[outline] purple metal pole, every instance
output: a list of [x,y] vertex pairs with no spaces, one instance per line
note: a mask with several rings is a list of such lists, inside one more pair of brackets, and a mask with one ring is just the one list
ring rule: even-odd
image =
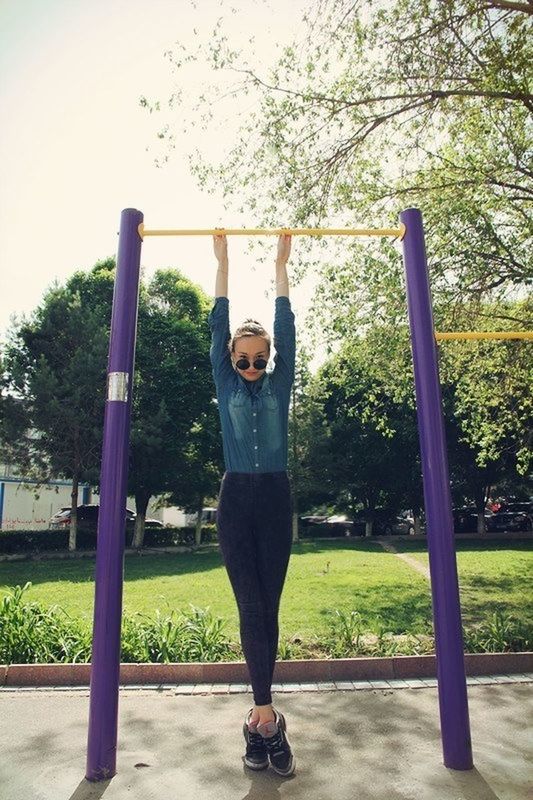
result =
[[422,464],[427,534],[429,556],[437,665],[442,742],[445,766],[458,770],[467,770],[473,767],[464,659],[458,578],[455,552],[452,507],[439,375],[430,290],[421,213],[417,208],[411,208],[400,213],[400,219],[406,226],[406,234],[403,241],[407,296],[414,370],[417,411]]
[[95,583],[95,595],[86,778],[93,781],[109,779],[116,773],[116,763],[122,600],[125,519],[127,484],[130,417],[138,300],[141,242],[137,227],[143,220],[143,213],[134,209],[124,209],[121,215],[119,242],[112,315],[108,365],[108,387],[104,423]]

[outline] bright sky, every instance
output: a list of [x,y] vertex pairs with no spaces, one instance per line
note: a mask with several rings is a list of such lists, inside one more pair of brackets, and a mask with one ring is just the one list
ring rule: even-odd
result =
[[[3,114],[0,135],[0,338],[4,337],[11,315],[31,312],[40,302],[46,288],[56,279],[63,283],[76,269],[90,269],[97,260],[116,253],[120,209],[132,206],[144,211],[146,227],[170,228],[223,226],[254,227],[255,220],[239,220],[224,213],[221,197],[201,193],[189,173],[187,156],[198,142],[182,135],[167,167],[154,167],[159,122],[139,106],[139,97],[167,100],[173,83],[170,68],[162,53],[177,41],[193,43],[193,28],[208,33],[222,15],[233,46],[255,35],[254,51],[268,62],[274,57],[276,44],[283,44],[297,28],[302,8],[309,5],[301,0],[235,0],[236,14],[216,0],[150,0],[0,0],[2,21],[0,33],[0,105]],[[245,316],[254,316],[271,328],[274,296],[265,297],[271,275],[267,264],[252,270],[253,258],[246,254],[247,238],[237,237],[229,240],[231,320],[234,327]],[[212,295],[216,267],[209,237],[149,239],[143,244],[142,263],[147,278],[158,267],[176,266]],[[309,285],[290,291],[294,309],[301,321],[310,297]],[[191,73],[191,94],[212,77],[196,68]],[[206,147],[220,152],[220,131],[202,140]],[[292,257],[297,257],[297,242],[295,238]],[[270,239],[274,258],[276,242]]]

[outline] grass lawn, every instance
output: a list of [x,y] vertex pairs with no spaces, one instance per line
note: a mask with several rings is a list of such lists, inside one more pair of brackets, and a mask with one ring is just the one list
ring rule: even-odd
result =
[[[357,540],[305,541],[294,544],[280,609],[280,630],[282,638],[296,635],[306,638],[327,631],[331,610],[358,611],[372,630],[382,621],[391,632],[427,633],[431,615],[430,588],[424,577],[395,556],[384,551],[376,541]],[[238,640],[238,614],[230,584],[217,547],[191,553],[131,555],[125,558],[124,610],[129,613],[138,611],[153,615],[156,609],[188,609],[190,603],[203,608],[209,606],[214,614],[227,620],[226,634]],[[531,590],[529,585],[532,562],[531,543],[513,542],[508,544],[457,542],[464,622],[475,622],[485,618],[497,608],[505,608],[521,618],[531,618]],[[12,586],[30,581],[34,584],[25,597],[49,605],[56,603],[75,616],[91,620],[94,595],[94,559],[0,562],[0,597]],[[394,541],[396,548],[428,563],[424,543]]]
[[[463,623],[469,625],[477,622],[498,610],[503,610],[525,621],[533,619],[533,542],[525,540],[495,541],[491,542],[456,540],[457,561],[462,609]],[[427,567],[429,560],[426,541],[401,540],[392,542],[399,553],[406,553]]]

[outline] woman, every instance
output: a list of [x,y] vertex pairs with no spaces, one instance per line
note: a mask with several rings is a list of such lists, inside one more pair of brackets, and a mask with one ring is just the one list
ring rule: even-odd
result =
[[270,764],[281,776],[294,773],[295,761],[287,738],[285,717],[272,706],[271,688],[279,638],[278,610],[291,550],[291,497],[287,469],[288,412],[291,388],[294,377],[295,337],[294,315],[291,309],[286,264],[290,254],[291,236],[279,236],[276,263],[276,289],[274,339],[276,352],[273,371],[266,371],[271,341],[268,332],[255,320],[246,320],[231,338],[229,324],[227,239],[224,235],[214,235],[214,250],[218,263],[214,306],[208,318],[212,334],[211,358],[220,414],[226,472],[222,480],[217,511],[217,529],[220,548],[239,611],[241,644],[249,670],[255,706],[247,713],[243,727],[246,744],[245,764],[253,769],[263,769]]

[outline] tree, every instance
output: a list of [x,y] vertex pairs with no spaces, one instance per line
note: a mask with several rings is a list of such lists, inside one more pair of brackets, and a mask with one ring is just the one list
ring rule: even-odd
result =
[[309,446],[309,468],[323,487],[329,490],[337,506],[355,514],[361,504],[368,513],[367,535],[371,535],[373,514],[376,508],[382,506],[394,511],[403,504],[407,493],[405,481],[399,477],[417,469],[417,442],[408,439],[408,433],[413,438],[416,428],[413,424],[402,427],[406,414],[405,406],[397,403],[382,383],[376,379],[371,362],[371,352],[364,340],[347,342],[337,355],[319,370],[312,384],[311,393],[314,399],[314,414],[313,439]]
[[192,457],[207,420],[210,416],[214,388],[212,384],[209,356],[210,338],[207,317],[211,302],[199,287],[191,283],[176,270],[158,270],[151,283],[140,293],[137,348],[133,398],[129,478],[129,492],[135,496],[136,512],[133,546],[142,548],[147,505],[152,496],[176,491],[176,484],[198,484],[205,480],[201,459]]
[[201,541],[202,513],[206,497],[216,497],[224,468],[220,420],[214,397],[207,410],[198,419],[191,428],[186,457],[187,467],[185,471],[175,475],[171,484],[172,490],[167,499],[168,503],[177,505],[188,511],[196,512],[195,544],[199,545]]
[[[13,327],[3,361],[3,390],[1,398],[2,441],[9,443],[11,456],[40,480],[59,475],[72,480],[72,509],[69,548],[75,550],[77,526],[77,497],[79,480],[98,484],[101,457],[107,358],[115,266],[113,258],[97,264],[89,273],[77,272],[64,286],[51,288],[31,319]],[[172,491],[179,474],[183,482],[200,483],[205,465],[189,456],[205,421],[209,417],[213,394],[209,357],[208,297],[176,270],[159,270],[147,287],[141,284],[132,410],[129,491],[135,496],[137,513],[134,535],[135,546],[142,546],[147,505],[151,495]]]
[[[169,53],[178,86],[168,105],[173,108],[181,93],[180,70],[203,56],[215,71],[228,74],[231,84],[200,94],[189,124],[212,126],[226,112],[233,117],[236,95],[248,96],[245,119],[220,163],[210,164],[197,152],[191,160],[200,185],[223,187],[228,204],[236,204],[266,224],[318,224],[333,219],[350,225],[362,218],[384,221],[407,205],[420,204],[425,216],[434,293],[449,304],[474,295],[488,295],[496,286],[501,293],[528,283],[531,275],[530,246],[532,230],[528,206],[533,197],[531,161],[531,115],[533,99],[529,89],[532,59],[531,4],[466,0],[397,0],[370,4],[349,0],[317,0],[304,17],[301,37],[286,48],[267,73],[254,68],[254,55],[236,50],[225,34],[222,18],[210,39],[194,53]],[[172,124],[164,138],[172,145]],[[180,103],[180,126],[184,111]]]
[[[368,328],[365,338],[355,340],[347,338],[338,353],[330,359],[311,382],[305,402],[309,419],[306,457],[319,485],[327,487],[338,504],[343,503],[353,512],[358,501],[371,510],[378,502],[412,508],[416,519],[422,507],[421,467],[409,336],[406,324],[376,323]],[[530,388],[533,378],[530,343],[517,341],[467,341],[440,343],[440,372],[452,492],[455,501],[462,504],[467,498],[477,506],[480,532],[484,531],[484,510],[493,486],[514,481],[517,486],[529,474],[533,431],[533,410]],[[501,303],[475,310],[488,329],[494,328],[494,318],[507,319],[507,325],[512,325],[517,315],[527,319],[528,303],[510,305]]]
[[299,510],[301,502],[305,500],[309,490],[311,481],[307,456],[311,439],[309,421],[309,404],[306,400],[311,377],[309,367],[309,355],[304,347],[300,345],[297,350],[295,368],[295,376],[292,388],[291,404],[289,409],[288,440],[288,470],[291,480],[293,508],[293,542],[298,540],[298,528]]
[[7,394],[3,399],[4,414],[3,435],[10,445],[13,458],[26,472],[44,482],[51,477],[59,475],[72,481],[69,549],[76,549],[78,485],[80,481],[96,482],[99,468],[105,396],[105,369],[108,340],[108,317],[113,289],[113,261],[98,262],[90,273],[76,272],[64,287],[54,286],[46,293],[42,303],[28,320],[24,320],[11,330],[4,359],[4,383]]
[[[485,530],[484,511],[493,487],[501,483],[518,484],[530,474],[533,448],[533,404],[530,388],[533,382],[533,364],[530,342],[517,340],[483,341],[446,342],[439,346],[444,403],[448,411],[446,416],[452,478],[456,493],[474,501],[478,514],[478,529],[481,534]],[[531,303],[526,301],[512,304],[506,303],[493,304],[476,310],[479,328],[487,330],[495,329],[494,321],[499,319],[499,327],[508,330],[514,328],[516,318],[524,319],[531,318]]]
[[[496,462],[503,457],[512,457],[512,470],[519,475],[526,475],[530,469],[533,440],[533,400],[531,394],[531,386],[533,382],[533,361],[530,341],[505,340],[499,341],[450,341],[442,348],[441,361],[445,378],[455,383],[454,411],[461,424],[464,440],[477,451],[477,464],[482,467],[491,462]],[[526,304],[521,303],[518,308],[500,305],[494,311],[501,316],[505,309],[509,315],[527,313]],[[490,330],[490,314],[485,324]]]
[[0,355],[0,446],[2,450],[2,462],[8,464],[15,463],[19,465],[26,464],[25,473],[29,473],[32,461],[31,452],[31,440],[27,436],[27,413],[21,396],[15,397],[10,393],[11,379],[4,359]]

